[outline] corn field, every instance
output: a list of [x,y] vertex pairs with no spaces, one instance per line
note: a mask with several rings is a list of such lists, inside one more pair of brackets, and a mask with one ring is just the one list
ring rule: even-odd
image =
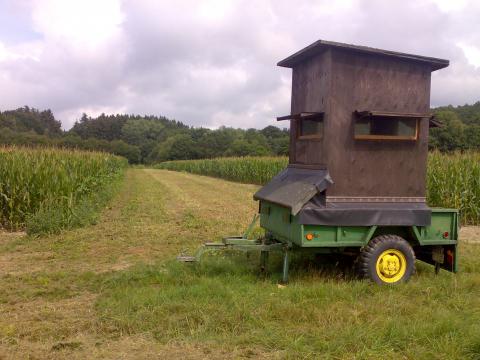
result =
[[11,147],[1,147],[0,152],[0,225],[10,229],[21,229],[25,227],[26,220],[29,216],[47,208],[61,208],[68,212],[83,198],[93,193],[121,174],[126,166],[126,159],[102,153],[55,149],[34,149]]
[[288,163],[288,158],[284,157],[231,157],[227,158],[221,158],[194,160],[169,161],[158,164],[156,168],[178,171],[182,171],[202,175],[221,178],[232,181],[244,183],[248,183],[262,185],[268,182],[274,176],[286,167]]
[[431,152],[429,156],[427,182],[427,198],[430,206],[441,207],[447,207],[460,209],[462,223],[467,224],[480,224],[480,153],[474,152],[448,154],[444,154],[437,152]]
[[[460,209],[462,224],[480,224],[480,153],[475,152],[444,154],[437,152],[429,153],[427,187],[427,200],[430,206]],[[158,164],[157,168],[179,171],[222,178],[233,181],[263,185],[288,165],[288,157],[240,157],[238,158],[225,158],[194,160],[171,161]]]

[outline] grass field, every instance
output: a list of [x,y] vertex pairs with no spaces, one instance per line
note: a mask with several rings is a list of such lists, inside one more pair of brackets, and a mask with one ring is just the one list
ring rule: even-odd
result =
[[104,153],[66,150],[49,148],[35,149],[16,147],[0,147],[0,225],[12,229],[26,229],[30,233],[40,233],[57,232],[64,228],[84,225],[93,221],[98,210],[109,198],[112,192],[113,183],[120,178],[127,164],[125,159]]
[[[430,152],[428,162],[427,185],[427,200],[430,206],[460,209],[461,220],[463,224],[480,224],[480,152],[472,152],[445,154],[437,152]],[[289,160],[285,157],[235,157],[233,158],[225,158],[194,160],[170,161],[158,164],[156,168],[178,171],[183,171],[196,174],[216,177],[239,182],[263,185],[287,166]]]
[[144,169],[129,169],[123,187],[96,225],[36,238],[8,233],[0,234],[0,358],[63,358],[74,359],[97,358],[115,359],[180,358],[186,359],[265,358],[386,359],[480,359],[480,236],[478,228],[465,228],[460,246],[460,273],[455,275],[444,272],[435,277],[430,266],[418,264],[417,272],[409,283],[393,288],[376,286],[368,282],[356,280],[348,269],[331,262],[321,265],[311,259],[293,258],[290,285],[278,287],[279,259],[272,258],[272,275],[264,279],[257,276],[258,258],[235,254],[209,257],[199,268],[176,263],[174,257],[183,250],[191,251],[203,242],[241,232],[258,208],[251,195],[259,187],[184,173]]

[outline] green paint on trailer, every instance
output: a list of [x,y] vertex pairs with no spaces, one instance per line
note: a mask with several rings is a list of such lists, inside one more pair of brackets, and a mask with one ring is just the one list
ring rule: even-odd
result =
[[369,243],[372,238],[382,235],[396,235],[408,241],[414,249],[417,259],[433,265],[438,269],[442,268],[446,270],[456,272],[458,263],[456,248],[458,233],[458,211],[450,209],[432,209],[431,226],[338,226],[308,225],[300,224],[297,216],[292,216],[290,209],[261,200],[259,211],[260,225],[268,232],[266,237],[252,240],[248,238],[259,216],[255,216],[244,235],[224,238],[222,242],[207,243],[198,250],[195,256],[178,256],[178,260],[186,262],[197,262],[205,252],[227,249],[235,249],[245,251],[261,251],[261,269],[265,273],[267,265],[268,253],[274,251],[283,251],[283,271],[282,282],[288,282],[289,252],[294,250],[311,251],[317,253],[342,252],[348,249],[348,252],[358,250]]
[[360,247],[364,246],[375,236],[386,234],[398,235],[415,245],[456,245],[458,236],[458,211],[454,209],[432,209],[431,226],[339,226],[305,225],[299,224],[297,216],[292,216],[289,209],[280,206],[272,203],[262,202],[260,213],[260,225],[264,228],[276,239],[282,242],[295,245],[304,248]]
[[[301,237],[302,239],[300,246],[305,247],[345,247],[356,246],[360,247],[369,242],[368,235],[371,227],[339,226],[329,226],[307,225],[303,225],[302,228],[303,233]],[[307,240],[307,234],[313,234],[313,240]]]

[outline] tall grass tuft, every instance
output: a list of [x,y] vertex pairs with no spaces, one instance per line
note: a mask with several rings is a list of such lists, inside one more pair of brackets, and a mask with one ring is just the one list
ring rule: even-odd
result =
[[[78,209],[85,209],[85,201],[102,190],[122,174],[127,163],[125,159],[104,153],[56,149],[33,149],[14,147],[1,147],[0,152],[0,225],[12,230],[25,229],[28,223],[41,232],[49,232],[53,226],[57,228],[78,222]],[[35,223],[34,219],[50,222],[52,225],[40,226]]]
[[[429,155],[427,178],[427,200],[430,206],[439,207],[446,207],[460,209],[462,224],[480,224],[480,153],[474,152],[447,154],[432,151]],[[222,178],[233,181],[263,185],[288,165],[288,157],[240,157],[238,158],[224,158],[193,160],[171,161],[158,164],[157,168],[179,171]]]

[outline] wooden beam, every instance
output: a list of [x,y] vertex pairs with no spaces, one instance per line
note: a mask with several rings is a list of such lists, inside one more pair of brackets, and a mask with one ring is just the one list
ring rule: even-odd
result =
[[277,121],[290,120],[307,119],[314,119],[323,117],[324,112],[303,112],[299,113],[288,115],[277,117]]

